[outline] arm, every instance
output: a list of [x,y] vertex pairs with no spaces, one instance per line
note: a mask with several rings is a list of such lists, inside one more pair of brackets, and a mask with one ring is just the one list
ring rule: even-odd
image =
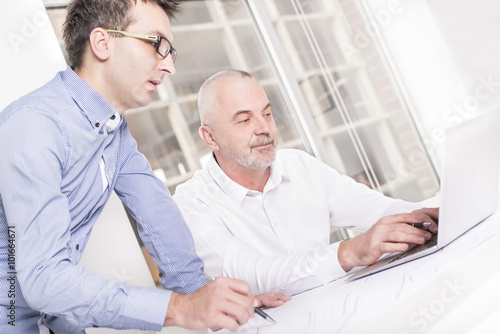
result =
[[[382,216],[396,212],[408,212],[420,205],[390,199],[344,176],[303,152],[286,151],[277,168],[282,168],[293,182],[282,182],[271,192],[265,194],[269,206],[262,210],[243,212],[238,201],[233,201],[233,195],[221,187],[228,181],[217,174],[218,168],[209,167],[190,181],[177,188],[175,199],[182,211],[192,231],[198,253],[205,263],[205,269],[212,276],[224,275],[241,279],[249,282],[254,293],[269,292],[294,293],[345,275],[345,271],[339,263],[337,255],[339,243],[328,245],[328,240],[330,225],[356,229],[362,231],[368,230]],[[273,221],[282,221],[283,230],[277,230],[271,227]],[[293,249],[301,247],[301,251],[294,253]],[[315,175],[309,179],[303,175]],[[294,166],[287,171],[287,166]]]
[[[346,272],[357,266],[362,266],[374,263],[385,253],[399,252],[407,250],[410,244],[423,244],[433,236],[429,232],[437,233],[438,209],[423,208],[418,204],[390,198],[344,176],[338,176],[334,184],[330,185],[331,191],[328,197],[328,205],[330,209],[331,224],[335,226],[341,226],[363,232],[363,234],[343,242],[339,245],[338,256],[339,263]],[[327,179],[327,175],[336,173],[323,164],[319,164],[316,175],[322,175],[322,180]],[[416,223],[425,221],[433,223],[428,230],[412,227],[407,223]]]
[[191,228],[198,253],[205,263],[205,271],[212,276],[218,276],[222,275],[247,281],[250,285],[254,294],[266,292],[274,292],[288,294],[298,292],[329,281],[337,277],[343,276],[345,273],[338,263],[336,256],[338,244],[330,245],[320,245],[308,252],[287,255],[271,256],[266,256],[259,251],[258,246],[260,242],[253,245],[248,244],[232,234],[212,209],[202,202],[192,198],[176,195],[176,201],[183,212]]
[[148,162],[144,156],[137,151],[136,143],[128,130],[125,120],[121,130],[123,148],[121,153],[123,157],[120,162],[119,175],[114,186],[115,191],[137,223],[137,227],[142,241],[148,250],[160,270],[160,283],[165,289],[175,291],[184,294],[194,292],[207,283],[206,279],[203,273],[203,262],[196,254],[191,234],[178,208],[165,185],[154,175]]
[[173,201],[168,190],[162,182],[155,177],[145,157],[137,151],[135,141],[126,128],[122,133],[124,137],[124,157],[120,170],[120,174],[114,188],[137,222],[140,235],[143,242],[148,249],[159,268],[161,285],[171,294],[167,300],[168,308],[164,314],[164,326],[177,326],[189,329],[200,329],[209,327],[235,330],[253,316],[253,296],[247,283],[227,278],[221,278],[207,284],[203,271],[203,262],[196,254],[191,234],[177,206]]
[[[0,191],[8,225],[15,226],[16,234],[16,268],[18,281],[27,304],[33,309],[56,317],[81,329],[95,325],[116,328],[130,328],[130,319],[124,317],[130,304],[126,304],[132,294],[142,301],[146,299],[149,303],[164,299],[163,293],[139,288],[134,290],[126,282],[115,280],[109,281],[98,275],[87,271],[84,267],[77,265],[72,257],[73,250],[72,237],[78,230],[72,231],[72,218],[69,210],[69,200],[60,188],[70,152],[66,145],[65,129],[57,119],[40,111],[35,112],[20,110],[10,117],[0,129],[0,141],[2,145],[2,159],[0,159]],[[138,327],[148,329],[158,329],[158,326],[146,320]]]

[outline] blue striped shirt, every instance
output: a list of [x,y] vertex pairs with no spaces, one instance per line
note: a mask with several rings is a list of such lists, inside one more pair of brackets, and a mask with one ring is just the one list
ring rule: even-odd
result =
[[[0,115],[0,333],[33,333],[38,331],[37,322],[42,314],[43,321],[57,333],[83,333],[86,327],[107,327],[119,329],[138,329],[159,331],[163,323],[172,291],[191,293],[207,283],[203,273],[203,263],[196,254],[190,232],[164,184],[155,177],[145,157],[137,151],[137,146],[129,131],[126,120],[122,117],[117,128],[109,133],[102,127],[117,112],[96,92],[69,67],[47,84],[9,105]],[[137,222],[141,238],[158,265],[161,274],[160,283],[167,290],[132,286],[121,280],[108,280],[78,265],[92,228],[113,190],[113,188]],[[101,175],[100,160],[104,160],[105,175]]]

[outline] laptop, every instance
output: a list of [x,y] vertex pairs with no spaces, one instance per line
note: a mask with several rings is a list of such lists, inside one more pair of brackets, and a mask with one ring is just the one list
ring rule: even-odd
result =
[[355,272],[348,277],[346,281],[352,281],[431,254],[441,249],[487,218],[496,211],[498,201],[500,165],[500,110],[493,110],[446,129],[442,165],[440,193],[439,231],[433,238],[423,245],[414,245],[404,252],[385,256],[373,264]]

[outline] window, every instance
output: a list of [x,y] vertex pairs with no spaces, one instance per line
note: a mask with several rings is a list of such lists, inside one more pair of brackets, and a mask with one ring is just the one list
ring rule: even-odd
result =
[[[264,87],[271,101],[281,139],[280,146],[305,150],[342,172],[389,196],[414,201],[419,201],[434,195],[438,188],[437,176],[428,157],[415,126],[389,70],[375,36],[366,33],[369,26],[360,0],[209,0],[205,1],[183,1],[182,10],[171,23],[178,55],[175,76],[165,78],[150,106],[125,112],[131,131],[138,143],[139,150],[146,156],[155,172],[174,193],[177,185],[187,180],[204,164],[211,150],[198,136],[199,118],[197,110],[197,91],[206,78],[220,70],[234,68],[246,70],[255,76]],[[64,7],[59,4],[52,8],[48,3],[49,13],[58,36],[64,16]]]

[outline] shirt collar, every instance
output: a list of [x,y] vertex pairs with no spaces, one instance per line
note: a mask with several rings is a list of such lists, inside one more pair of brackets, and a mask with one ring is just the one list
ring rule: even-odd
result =
[[279,150],[276,155],[276,160],[272,163],[270,171],[270,176],[264,188],[264,193],[269,191],[276,187],[281,183],[290,181],[290,177],[287,173],[287,171],[280,157]]
[[[102,128],[117,112],[100,94],[91,87],[77,74],[68,66],[66,70],[61,75],[62,79],[76,104],[79,106],[83,113],[87,118],[94,129],[98,132],[100,132]],[[118,121],[122,120],[120,117]]]
[[[206,167],[209,173],[225,194],[237,202],[240,206],[247,195],[253,192],[237,183],[231,179],[225,174],[216,161],[214,155],[212,153]],[[264,194],[277,186],[282,182],[286,182],[290,181],[290,177],[288,176],[284,167],[278,159],[279,154],[270,167],[270,176],[264,188]]]
[[117,111],[105,124],[103,127],[103,131],[106,133],[108,133],[112,132],[117,128],[121,121],[121,116]]

